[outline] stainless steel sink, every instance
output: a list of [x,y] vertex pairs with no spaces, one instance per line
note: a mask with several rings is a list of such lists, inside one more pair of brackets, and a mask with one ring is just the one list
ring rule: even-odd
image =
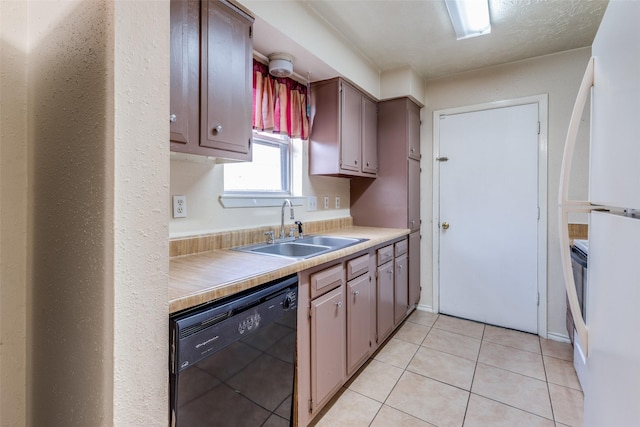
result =
[[284,243],[277,243],[258,246],[250,249],[249,252],[266,254],[269,255],[274,255],[293,258],[305,258],[317,255],[331,250],[331,248],[327,246],[319,245],[301,244],[292,242],[286,242]]
[[268,244],[263,244],[251,245],[234,248],[233,250],[251,253],[295,259],[304,259],[316,256],[325,253],[341,249],[362,242],[367,241],[368,239],[322,236],[309,236],[302,239],[298,239],[294,241],[279,242]]
[[324,236],[319,235],[315,236],[309,236],[298,240],[295,242],[304,243],[318,245],[328,246],[334,248],[342,248],[347,247],[367,240],[369,239],[360,239],[354,238],[340,237]]

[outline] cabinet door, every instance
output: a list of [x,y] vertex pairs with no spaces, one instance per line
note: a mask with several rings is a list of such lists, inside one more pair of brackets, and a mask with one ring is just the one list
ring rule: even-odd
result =
[[378,267],[377,274],[377,305],[378,309],[377,314],[377,342],[380,343],[389,335],[394,325],[394,271],[393,260]]
[[409,265],[409,307],[417,306],[420,299],[421,286],[420,285],[420,232],[414,232],[409,235],[409,257],[408,261]]
[[418,160],[408,159],[408,171],[407,182],[408,190],[407,197],[408,209],[407,228],[416,231],[420,229],[420,164]]
[[348,84],[342,82],[341,87],[341,97],[342,101],[341,106],[341,153],[340,168],[344,170],[360,172],[362,130],[361,120],[362,114],[362,95],[354,88]]
[[409,275],[407,259],[407,255],[403,254],[395,259],[394,263],[395,269],[395,280],[394,289],[395,293],[394,306],[394,318],[395,324],[400,323],[406,316],[408,309],[408,279]]
[[347,304],[347,371],[349,375],[356,370],[368,357],[371,344],[369,327],[370,323],[370,314],[371,284],[369,275],[365,274],[349,282],[348,281]]
[[192,144],[197,145],[199,140],[199,54],[199,35],[200,1],[188,1],[172,0],[170,4],[170,132],[171,150],[178,151],[186,144]]
[[203,2],[202,22],[201,101],[201,123],[200,132],[201,146],[220,150],[210,155],[246,160],[251,159],[252,64],[252,19],[225,1],[211,1]]
[[316,299],[311,302],[311,387],[312,409],[319,407],[337,390],[342,386],[346,377],[346,337],[344,288],[340,287]]
[[413,159],[420,160],[421,156],[420,149],[420,108],[415,104],[413,102],[407,101],[408,116],[407,119],[408,156]]
[[362,172],[373,174],[377,174],[378,166],[377,122],[377,104],[364,95],[362,98],[362,112],[363,116],[362,127]]

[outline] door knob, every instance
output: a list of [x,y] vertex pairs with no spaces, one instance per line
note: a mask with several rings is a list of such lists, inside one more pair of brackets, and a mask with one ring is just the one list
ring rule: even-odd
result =
[[447,222],[443,222],[445,223],[441,223],[443,224],[441,225],[444,230],[445,228],[445,230],[449,228],[449,224]]

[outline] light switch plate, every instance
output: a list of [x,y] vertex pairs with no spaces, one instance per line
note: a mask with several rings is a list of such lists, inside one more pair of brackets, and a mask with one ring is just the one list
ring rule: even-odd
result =
[[187,214],[186,196],[182,195],[173,195],[173,218],[186,218]]
[[336,196],[335,199],[335,207],[336,209],[340,209],[341,204],[340,201],[340,196]]
[[317,197],[315,196],[309,196],[308,198],[307,211],[316,211],[317,209]]
[[324,196],[323,203],[324,210],[325,209],[329,209],[329,198],[328,196]]

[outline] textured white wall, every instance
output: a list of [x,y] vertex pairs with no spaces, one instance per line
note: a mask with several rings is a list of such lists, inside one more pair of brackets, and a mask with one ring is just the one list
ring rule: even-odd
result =
[[[421,304],[432,305],[432,294],[433,284],[431,275],[433,270],[432,257],[432,177],[433,111],[443,109],[484,103],[547,93],[549,97],[548,138],[548,303],[548,333],[566,336],[565,319],[565,297],[559,250],[557,210],[558,186],[560,167],[569,120],[580,82],[590,55],[590,47],[567,52],[461,74],[447,78],[427,81],[425,98],[427,105],[423,110],[421,136],[423,157],[421,182],[423,223],[422,228],[422,265],[421,280],[423,289]],[[580,179],[587,167],[588,144],[584,140],[589,134],[585,131],[581,131],[581,148],[574,162],[575,176]],[[573,195],[586,195],[586,182],[573,182]]]
[[112,90],[113,112],[114,158],[109,167],[113,169],[114,222],[108,226],[113,233],[113,273],[114,277],[113,308],[113,370],[111,378],[113,386],[113,426],[165,426],[167,422],[168,380],[167,360],[168,354],[168,226],[167,222],[169,179],[169,122],[167,118],[169,107],[169,0],[140,1],[116,0],[113,20],[114,42],[114,78]]
[[168,226],[167,222],[169,178],[168,128],[169,0],[139,1],[80,0],[38,1],[0,2],[0,88],[3,92],[0,113],[0,333],[0,426],[32,426],[167,425],[167,314]]
[[381,74],[381,92],[380,99],[390,99],[398,97],[409,96],[422,105],[425,103],[425,85],[424,81],[414,70],[407,66],[407,67],[386,71]]
[[31,234],[29,256],[33,263],[30,301],[29,374],[29,425],[99,425],[110,420],[111,409],[105,403],[111,394],[110,379],[112,346],[112,327],[111,298],[113,279],[111,264],[113,243],[110,225],[113,221],[112,192],[112,145],[106,118],[111,119],[108,104],[112,95],[108,91],[113,70],[110,49],[110,9],[107,1],[34,2],[29,2],[29,143],[32,165],[29,175],[32,187]]
[[28,260],[27,256],[28,198],[27,103],[27,29],[25,24],[27,17],[27,2],[4,2],[0,3],[0,92],[1,96],[0,117],[0,342],[0,425],[20,427],[26,424],[27,324],[26,313]]

